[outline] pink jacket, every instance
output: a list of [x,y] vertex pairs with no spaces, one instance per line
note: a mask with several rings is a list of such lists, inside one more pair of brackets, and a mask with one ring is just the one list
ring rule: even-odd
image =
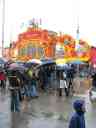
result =
[[5,80],[6,78],[5,74],[2,72],[0,72],[0,80]]

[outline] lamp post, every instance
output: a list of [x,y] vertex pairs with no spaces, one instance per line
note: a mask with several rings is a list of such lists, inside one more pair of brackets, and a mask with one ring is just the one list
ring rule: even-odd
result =
[[2,0],[2,56],[3,58],[4,46],[4,39],[5,35],[4,34],[5,22],[5,0]]

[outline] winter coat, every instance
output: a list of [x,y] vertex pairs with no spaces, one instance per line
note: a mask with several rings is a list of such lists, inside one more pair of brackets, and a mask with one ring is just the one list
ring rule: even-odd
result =
[[92,86],[96,87],[96,72],[93,76],[92,74]]
[[14,90],[12,89],[18,88],[19,90],[20,86],[20,82],[19,79],[15,76],[11,76],[9,77],[10,89]]
[[85,122],[84,113],[81,109],[81,108],[83,104],[83,102],[78,100],[78,102],[77,100],[74,104],[74,108],[76,112],[75,112],[71,118],[69,125],[69,128],[85,128]]
[[6,78],[5,74],[2,72],[0,72],[0,80],[5,80]]

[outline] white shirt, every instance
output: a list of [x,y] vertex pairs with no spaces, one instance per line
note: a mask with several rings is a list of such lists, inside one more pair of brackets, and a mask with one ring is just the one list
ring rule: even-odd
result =
[[60,80],[60,88],[67,88],[67,85],[66,80]]

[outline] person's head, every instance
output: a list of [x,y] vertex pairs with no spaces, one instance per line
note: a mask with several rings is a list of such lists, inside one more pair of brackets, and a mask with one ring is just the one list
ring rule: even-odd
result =
[[80,115],[84,114],[86,110],[85,107],[85,101],[83,100],[76,100],[73,104],[73,106],[76,112]]

